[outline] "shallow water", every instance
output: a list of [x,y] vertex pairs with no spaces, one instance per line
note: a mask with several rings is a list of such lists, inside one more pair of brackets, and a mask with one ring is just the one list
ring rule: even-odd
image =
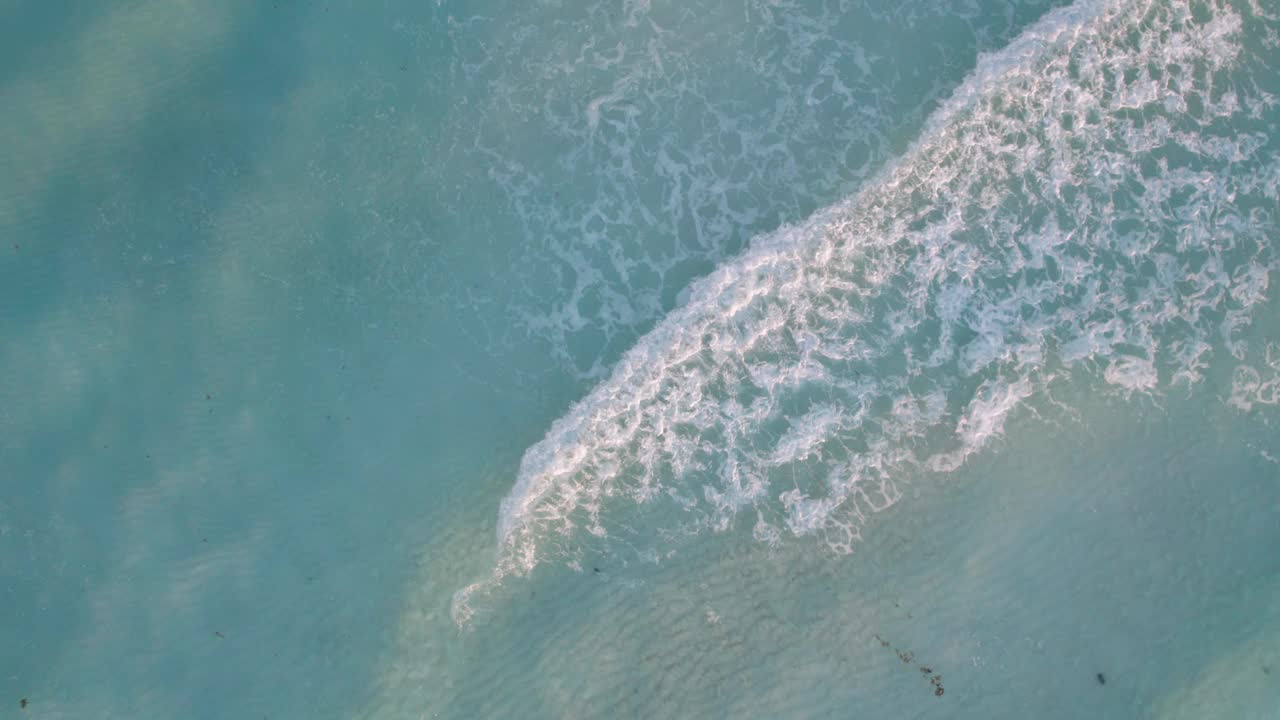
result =
[[885,717],[1277,717],[1280,694],[1280,310],[1274,287],[1280,210],[1280,12],[1263,1],[1079,0],[1071,2],[698,2],[122,2],[84,10],[13,0],[0,2],[0,342],[0,718]]

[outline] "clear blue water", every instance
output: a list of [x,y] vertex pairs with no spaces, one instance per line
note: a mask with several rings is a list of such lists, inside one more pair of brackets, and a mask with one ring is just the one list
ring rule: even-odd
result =
[[1086,717],[1280,718],[1280,377],[1280,9],[1267,0],[787,1],[282,2],[137,0],[89,5],[0,0],[0,718]]

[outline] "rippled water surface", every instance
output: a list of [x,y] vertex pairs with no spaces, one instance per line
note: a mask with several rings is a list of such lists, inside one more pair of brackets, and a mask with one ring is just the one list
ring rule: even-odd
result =
[[1267,0],[837,0],[281,2],[131,0],[81,5],[0,0],[0,709],[0,718],[595,718],[600,717],[1275,718],[1280,707],[1280,173],[1280,8]]

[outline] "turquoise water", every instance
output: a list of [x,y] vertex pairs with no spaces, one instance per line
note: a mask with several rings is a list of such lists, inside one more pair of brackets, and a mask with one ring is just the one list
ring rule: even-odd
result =
[[129,1],[88,5],[0,0],[0,610],[0,717],[65,718],[1280,717],[1280,298],[1280,8],[1265,0],[873,1],[356,2]]

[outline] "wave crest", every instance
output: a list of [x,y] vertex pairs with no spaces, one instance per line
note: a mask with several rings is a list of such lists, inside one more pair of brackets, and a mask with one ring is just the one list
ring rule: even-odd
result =
[[987,57],[934,117],[915,147],[855,197],[755,241],[745,253],[692,285],[688,300],[627,352],[610,376],[559,420],[523,458],[515,486],[501,505],[495,575],[455,597],[455,620],[470,617],[470,597],[510,574],[524,574],[551,557],[573,558],[585,542],[650,533],[609,518],[643,505],[685,531],[728,529],[745,510],[755,515],[754,536],[764,542],[817,534],[836,552],[851,552],[869,518],[901,499],[900,479],[910,472],[949,472],[998,436],[1020,407],[1056,381],[1085,371],[1126,392],[1151,392],[1174,381],[1193,383],[1218,348],[1241,353],[1237,335],[1264,294],[1276,262],[1270,243],[1280,171],[1268,124],[1278,100],[1251,83],[1251,68],[1266,61],[1246,54],[1241,40],[1248,11],[1220,1],[1194,11],[1184,3],[1160,0],[1084,1],[1048,14],[1003,51]]

